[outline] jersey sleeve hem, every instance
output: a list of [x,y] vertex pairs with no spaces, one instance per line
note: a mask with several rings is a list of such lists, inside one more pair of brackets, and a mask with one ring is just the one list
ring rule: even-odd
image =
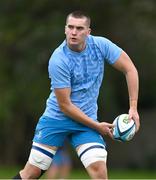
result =
[[122,49],[120,49],[114,59],[115,60],[112,60],[108,63],[110,64],[114,64],[119,58],[122,52]]

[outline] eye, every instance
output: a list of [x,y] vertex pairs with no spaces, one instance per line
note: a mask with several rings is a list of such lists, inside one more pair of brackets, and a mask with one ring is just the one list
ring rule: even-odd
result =
[[71,25],[66,26],[70,29],[73,29],[75,27]]
[[77,30],[81,31],[81,30],[85,29],[84,28],[80,26],[81,27],[77,27]]

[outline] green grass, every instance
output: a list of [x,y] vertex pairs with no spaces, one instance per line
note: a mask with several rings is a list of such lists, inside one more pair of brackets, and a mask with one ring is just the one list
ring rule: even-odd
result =
[[[122,169],[124,170],[110,170],[109,173],[109,179],[156,179],[156,171],[138,170],[126,170]],[[0,179],[10,179],[15,175],[16,175],[18,171],[21,168],[15,167],[2,167],[1,165],[0,170]],[[89,177],[85,171],[84,169],[73,169],[71,172],[69,179],[89,179]],[[43,179],[46,177],[44,176],[41,178]]]
[[[138,171],[140,170],[110,170],[109,173],[109,179],[156,179],[156,171],[152,171],[142,170]],[[70,178],[73,179],[89,179],[89,177],[85,171],[83,170],[73,170],[71,173]]]
[[0,179],[10,179],[17,174],[17,173],[19,169],[18,167],[6,167],[0,166]]
[[109,173],[109,178],[112,179],[156,179],[156,171],[140,170],[126,170],[122,169],[124,170],[111,170]]

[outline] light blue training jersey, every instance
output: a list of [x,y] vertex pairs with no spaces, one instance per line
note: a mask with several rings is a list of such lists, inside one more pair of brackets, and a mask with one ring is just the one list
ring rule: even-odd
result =
[[56,88],[71,88],[71,99],[72,103],[78,107],[87,115],[94,120],[97,120],[97,100],[104,73],[104,63],[107,62],[110,64],[114,64],[119,57],[122,51],[123,50],[109,40],[103,37],[89,35],[86,39],[86,48],[81,52],[75,52],[70,49],[67,45],[66,40],[54,51],[50,59],[48,68],[49,72],[49,76],[51,80],[51,93],[47,101],[45,112],[42,114],[51,118],[61,120],[65,120],[70,119],[65,114],[61,112],[54,92],[53,90]]

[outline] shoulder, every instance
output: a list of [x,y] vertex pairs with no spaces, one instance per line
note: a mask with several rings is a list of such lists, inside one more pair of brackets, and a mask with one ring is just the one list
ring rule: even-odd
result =
[[105,37],[100,36],[96,36],[90,35],[88,37],[88,44],[89,44],[94,47],[98,48],[102,53],[104,56],[105,54],[110,48],[111,47],[115,46],[114,45],[114,43]]
[[111,42],[110,40],[106,38],[101,36],[97,36],[89,35],[88,38],[88,43],[92,43],[98,45],[102,45],[100,44],[106,45]]
[[90,42],[94,43],[96,47],[99,47],[97,48],[101,50],[100,51],[102,54],[104,58],[105,59],[111,64],[113,64],[119,57],[122,51],[122,49],[113,42],[110,40],[104,37],[100,36],[89,36],[88,39]]
[[51,56],[49,60],[49,64],[59,64],[65,61],[66,57],[65,50],[64,51],[66,44],[64,40],[63,43],[55,49]]
[[55,49],[50,58],[48,65],[48,71],[51,77],[52,74],[58,76],[60,76],[60,74],[64,74],[64,73],[68,74],[70,71],[70,67],[69,58],[68,58],[65,50],[66,46],[66,42],[64,41],[60,46]]
[[50,61],[52,57],[53,58],[58,57],[56,58],[60,57],[64,57],[65,56],[64,49],[65,45],[65,41],[63,41],[63,43],[54,50],[51,56]]

